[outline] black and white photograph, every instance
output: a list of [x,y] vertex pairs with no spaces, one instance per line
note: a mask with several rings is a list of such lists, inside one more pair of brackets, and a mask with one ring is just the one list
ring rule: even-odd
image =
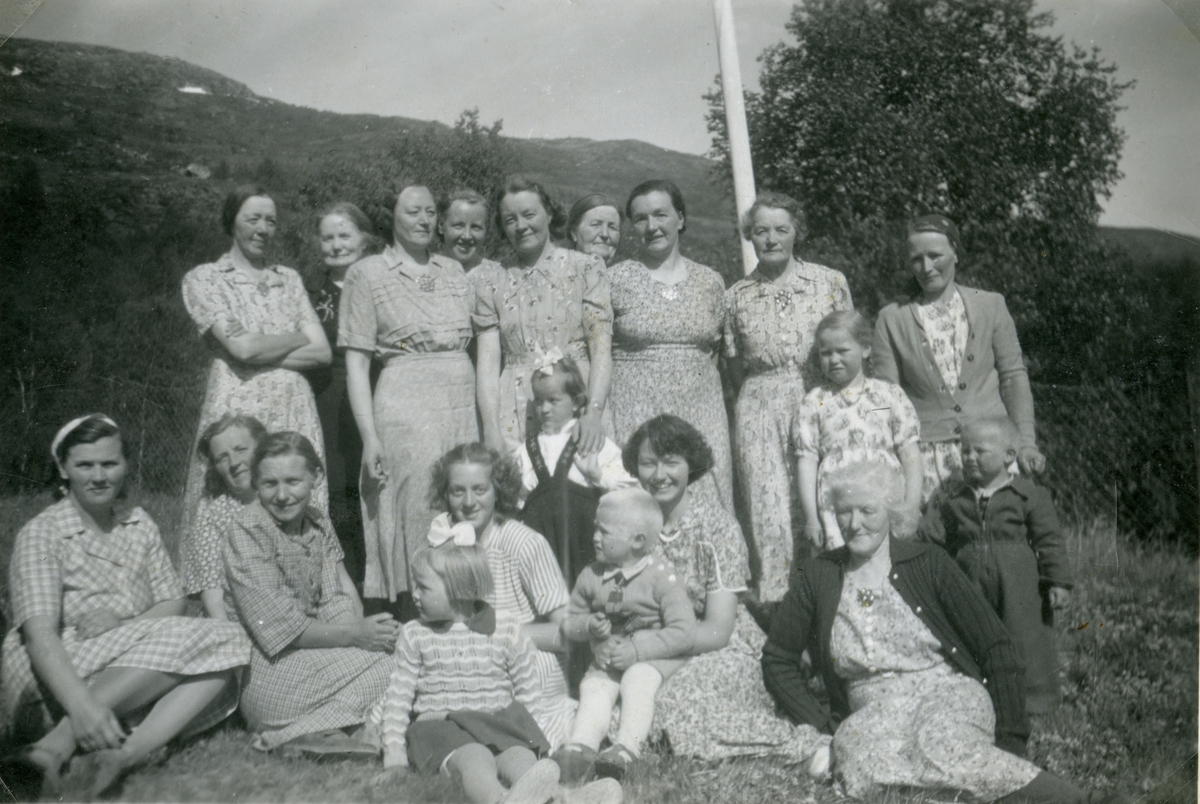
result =
[[1200,0],[0,0],[0,802],[364,802],[496,804],[934,804],[1189,804],[1197,801],[1200,588]]

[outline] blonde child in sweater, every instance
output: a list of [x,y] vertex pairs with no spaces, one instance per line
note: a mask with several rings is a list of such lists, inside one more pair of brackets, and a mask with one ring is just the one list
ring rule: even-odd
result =
[[[442,773],[456,780],[472,804],[545,804],[558,794],[559,766],[544,758],[550,747],[537,720],[547,718],[535,672],[535,649],[511,612],[498,612],[485,602],[493,584],[485,554],[475,543],[474,530],[467,525],[439,535],[446,541],[421,551],[413,558],[413,599],[421,616],[404,625],[396,645],[395,664],[387,691],[372,718],[380,732],[385,770],[374,780],[377,786],[404,775],[411,768],[422,774]],[[578,792],[572,800],[603,804],[618,804],[622,798],[620,786],[596,784]]]

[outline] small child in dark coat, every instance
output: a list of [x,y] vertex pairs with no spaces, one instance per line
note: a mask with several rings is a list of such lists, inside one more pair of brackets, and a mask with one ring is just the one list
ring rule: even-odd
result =
[[[629,765],[638,757],[653,721],[655,696],[662,682],[686,662],[692,648],[696,622],[690,596],[671,564],[655,551],[663,521],[657,501],[640,487],[612,491],[602,497],[596,514],[595,549],[597,560],[581,571],[571,596],[569,614],[561,629],[570,641],[591,641],[594,658],[580,685],[580,703],[569,742],[556,756],[565,782],[582,781],[594,770],[597,775],[620,779]],[[609,727],[617,697],[621,700],[620,724],[614,745],[597,756],[597,750]]]
[[936,495],[930,502],[918,532],[919,537],[942,545],[981,589],[1006,626],[1022,654],[1026,667],[1026,709],[1030,714],[1055,710],[1061,701],[1052,611],[1068,605],[1072,583],[1062,532],[1050,493],[1027,478],[1010,474],[1009,467],[1015,459],[1021,435],[1008,418],[986,418],[967,424],[961,434],[964,484]]

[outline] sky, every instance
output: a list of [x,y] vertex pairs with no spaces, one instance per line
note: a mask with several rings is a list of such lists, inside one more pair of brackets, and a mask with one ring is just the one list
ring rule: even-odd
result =
[[[710,145],[701,95],[711,88],[718,70],[712,3],[702,0],[337,0],[0,0],[0,27],[34,9],[16,35],[97,44],[185,59],[247,84],[255,93],[289,103],[344,113],[371,113],[452,122],[463,109],[477,107],[484,122],[503,119],[505,133],[516,137],[634,139],[689,153],[705,153]],[[1104,207],[1103,225],[1164,228],[1200,241],[1200,56],[1200,42],[1167,3],[1193,22],[1200,19],[1200,0],[1037,0],[1037,9],[1055,14],[1053,33],[1086,48],[1099,47],[1104,58],[1118,66],[1117,78],[1138,83],[1124,95],[1119,121],[1128,136],[1120,166],[1125,175]],[[756,87],[759,54],[772,43],[792,41],[784,27],[793,4],[790,0],[733,0],[741,68],[747,89]]]

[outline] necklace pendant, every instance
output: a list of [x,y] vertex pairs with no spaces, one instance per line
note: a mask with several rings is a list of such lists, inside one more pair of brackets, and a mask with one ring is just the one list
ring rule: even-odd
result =
[[858,603],[865,608],[872,606],[876,599],[877,594],[874,590],[861,588],[856,590],[856,595]]
[[426,274],[419,276],[417,281],[418,289],[423,292],[431,292],[435,290],[436,286],[435,278],[431,275]]
[[662,296],[669,301],[673,301],[678,299],[680,295],[680,291],[677,285],[670,285],[662,289]]

